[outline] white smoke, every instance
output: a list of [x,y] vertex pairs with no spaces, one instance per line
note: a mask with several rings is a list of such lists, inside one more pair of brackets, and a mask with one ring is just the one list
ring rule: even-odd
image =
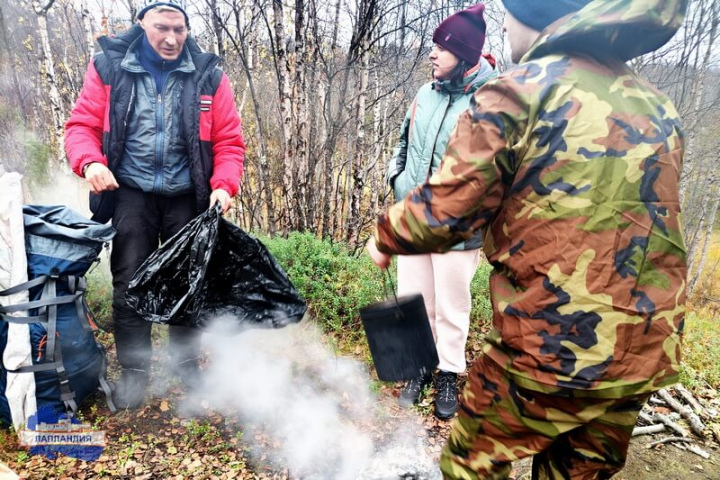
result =
[[[192,396],[181,409],[187,414],[201,413],[206,407],[226,415],[238,415],[243,423],[243,442],[252,442],[260,431],[262,437],[271,436],[271,441],[257,442],[250,447],[253,456],[271,459],[276,467],[288,469],[294,478],[344,480],[392,478],[426,478],[434,463],[425,450],[425,430],[412,419],[401,421],[390,419],[380,406],[370,387],[370,377],[365,367],[353,359],[336,356],[323,342],[321,334],[308,321],[278,330],[248,330],[236,335],[220,325],[205,337],[206,348],[210,350],[210,364],[203,372],[204,388]],[[397,422],[393,438],[379,443],[372,433],[387,427],[389,421]]]
[[85,180],[77,176],[68,169],[61,169],[51,173],[46,183],[39,187],[34,186],[30,190],[30,197],[29,202],[38,205],[64,205],[89,218],[91,214],[89,209],[88,194],[89,191]]

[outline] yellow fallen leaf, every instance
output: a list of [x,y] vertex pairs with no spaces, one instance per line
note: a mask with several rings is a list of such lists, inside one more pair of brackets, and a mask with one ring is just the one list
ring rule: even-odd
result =
[[163,413],[164,412],[168,411],[170,407],[169,406],[168,402],[166,400],[162,400],[160,404],[160,409]]

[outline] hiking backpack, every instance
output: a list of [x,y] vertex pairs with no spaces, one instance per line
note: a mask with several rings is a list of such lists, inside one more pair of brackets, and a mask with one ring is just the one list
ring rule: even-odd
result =
[[[21,207],[25,234],[14,237],[23,238],[27,262],[27,279],[0,292],[0,414],[0,425],[24,425],[39,409],[52,408],[58,412],[74,412],[83,400],[99,389],[104,391],[112,411],[111,389],[106,379],[106,357],[104,348],[97,340],[95,334],[96,327],[85,299],[86,282],[84,276],[92,264],[97,261],[102,248],[115,234],[113,227],[93,222],[65,206],[25,206]],[[0,255],[0,267],[7,267],[1,263],[8,260]],[[18,303],[17,298],[28,299]],[[14,304],[7,299],[16,299]]]

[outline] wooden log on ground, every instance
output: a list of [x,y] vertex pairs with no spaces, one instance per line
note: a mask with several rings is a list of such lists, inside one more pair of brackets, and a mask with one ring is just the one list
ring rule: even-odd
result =
[[678,442],[691,442],[691,439],[686,437],[665,437],[665,438],[655,441],[652,442],[647,445],[647,448],[653,448],[658,445],[665,444],[663,443]]
[[687,420],[693,432],[702,437],[705,437],[705,426],[700,418],[688,407],[683,405],[671,396],[667,390],[661,389],[656,393],[665,401],[686,420]]
[[710,458],[710,454],[704,450],[694,445],[689,444],[691,445],[687,445],[687,450],[700,456],[704,458],[704,459],[708,459]]
[[661,432],[665,430],[665,425],[661,424],[653,424],[647,426],[637,427],[632,431],[632,436],[637,436],[641,435],[652,434]]
[[675,386],[675,389],[680,395],[692,408],[696,414],[707,417],[708,413],[706,410],[684,386],[680,384]]
[[667,403],[661,399],[656,397],[657,396],[651,396],[648,402],[654,405],[665,406],[667,406]]
[[646,424],[650,425],[655,423],[653,418],[651,414],[646,413],[646,412],[641,410],[638,416],[639,419],[643,420]]
[[653,418],[667,426],[670,429],[675,432],[682,437],[687,437],[689,436],[688,432],[673,421],[666,415],[656,412]]

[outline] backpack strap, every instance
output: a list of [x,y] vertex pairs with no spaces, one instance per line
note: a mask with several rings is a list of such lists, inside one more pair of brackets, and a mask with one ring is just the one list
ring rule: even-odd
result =
[[41,285],[45,282],[49,275],[41,275],[41,276],[23,283],[14,286],[0,292],[0,296],[7,296],[27,290],[35,286]]
[[[68,376],[64,366],[61,345],[56,342],[57,324],[57,305],[75,303],[77,318],[84,330],[94,332],[89,320],[88,309],[84,299],[87,284],[84,278],[71,275],[65,276],[43,275],[0,292],[0,296],[8,296],[43,284],[43,289],[40,300],[26,302],[9,306],[0,306],[0,320],[12,323],[24,324],[39,323],[45,325],[47,342],[45,349],[45,355],[46,361],[32,365],[23,366],[13,370],[5,370],[14,373],[30,373],[54,370],[58,377],[60,392],[60,397],[67,409],[75,413],[77,409],[75,394],[70,387]],[[106,350],[94,334],[95,343],[101,353],[102,362],[98,381],[101,389],[105,395],[109,409],[114,413],[116,409],[112,401],[112,389],[106,377],[107,367]],[[57,280],[66,281],[70,295],[57,297]],[[34,316],[17,317],[8,314],[32,309],[38,309],[38,314]]]
[[99,383],[99,387],[98,389],[102,391],[105,396],[107,405],[109,409],[112,413],[116,412],[116,408],[112,399],[113,388],[108,381],[106,376],[107,372],[107,366],[106,349],[101,343],[96,341],[96,343],[100,349],[102,354],[102,362],[99,376],[98,377]]
[[98,389],[102,391],[105,396],[107,405],[110,411],[114,413],[116,408],[112,400],[113,389],[107,380],[107,356],[106,349],[98,339],[96,334],[97,330],[97,326],[93,320],[88,306],[84,299],[87,286],[86,278],[82,277],[67,276],[67,280],[68,290],[72,293],[80,293],[75,302],[77,316],[84,330],[93,332],[93,336],[97,347],[101,354],[101,366],[98,378],[99,385]]
[[[51,276],[45,283],[41,298],[50,302],[45,308],[48,322],[46,327],[47,333],[47,343],[45,353],[46,357],[50,362],[54,362],[56,366],[55,370],[58,376],[61,398],[66,407],[70,409],[75,414],[77,410],[77,405],[74,399],[76,394],[71,390],[67,373],[64,366],[61,345],[56,343],[57,321],[57,305],[63,303],[71,303],[67,301],[59,301],[64,299],[71,298],[73,303],[78,294],[73,294],[61,297],[57,297],[57,277]],[[58,300],[57,304],[52,302]]]
[[[45,311],[48,306],[54,306],[76,302],[83,294],[85,290],[60,297],[54,295],[50,297],[46,295],[46,289],[49,281],[54,283],[58,277],[44,275],[31,281],[20,284],[0,292],[0,296],[6,296],[44,284],[43,292],[40,300],[31,301],[7,306],[0,306],[0,319],[12,323],[26,324],[33,323],[48,323]],[[10,313],[28,310],[39,309],[39,314],[36,316],[19,317],[7,315]]]

